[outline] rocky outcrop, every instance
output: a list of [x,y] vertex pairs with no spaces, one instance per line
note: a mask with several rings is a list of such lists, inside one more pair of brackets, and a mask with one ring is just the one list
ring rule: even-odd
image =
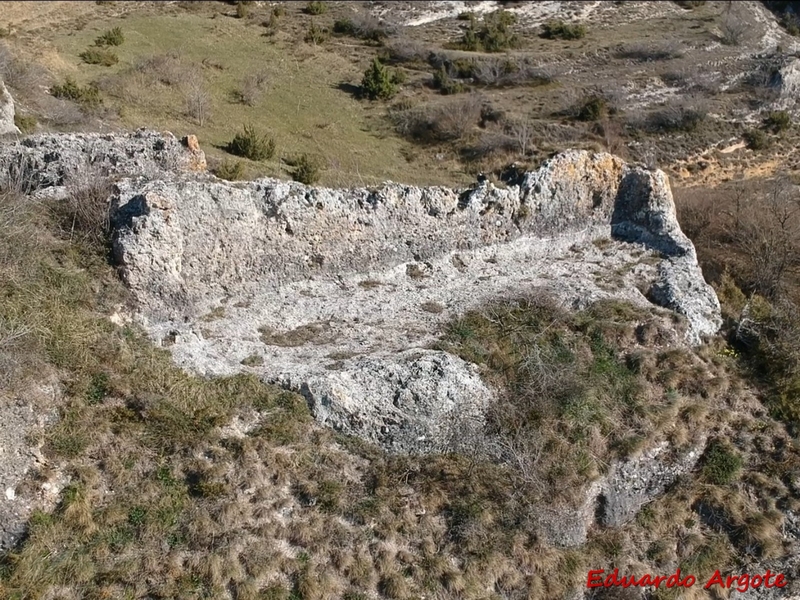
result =
[[[696,343],[720,326],[719,303],[702,277],[691,242],[680,232],[666,175],[628,164],[611,155],[574,151],[562,153],[506,189],[483,183],[466,190],[413,187],[390,183],[371,189],[328,189],[269,179],[238,183],[224,182],[204,173],[196,173],[197,141],[143,131],[121,136],[87,135],[35,136],[1,150],[0,164],[28,168],[34,187],[59,185],[84,164],[115,176],[116,190],[112,204],[114,255],[138,305],[138,317],[158,343],[170,347],[175,360],[185,368],[210,376],[247,371],[305,394],[317,419],[341,431],[356,434],[397,452],[439,451],[477,424],[491,393],[468,363],[432,348],[443,325],[464,311],[503,296],[518,296],[543,287],[569,307],[579,308],[602,298],[619,298],[647,307],[654,301],[687,317],[687,342]],[[460,436],[447,432],[456,423]]]
[[481,379],[475,366],[444,352],[421,350],[411,350],[392,357],[363,357],[351,363],[348,368],[299,378],[286,374],[278,380],[281,385],[305,395],[316,420],[339,431],[349,431],[392,451],[414,452],[423,451],[444,452],[458,450],[462,443],[476,438],[483,426],[483,413],[493,394]]
[[15,111],[14,102],[3,81],[0,79],[0,136],[10,134],[20,134],[20,130],[15,126]]
[[792,110],[797,108],[798,97],[800,99],[800,59],[796,58],[792,58],[779,68],[773,82],[778,91],[778,97],[773,104],[773,108],[777,110]]
[[114,177],[128,175],[149,178],[170,178],[180,171],[201,170],[198,166],[206,163],[201,149],[189,150],[170,133],[162,133],[146,130],[139,130],[134,132],[106,134],[45,134],[30,136],[16,143],[4,145],[0,150],[0,184],[8,177],[19,178],[29,190],[63,185],[73,176],[87,171]]
[[682,452],[677,452],[666,442],[661,442],[638,456],[625,461],[614,463],[604,481],[599,495],[597,516],[602,525],[614,527],[621,526],[633,519],[643,505],[660,496],[678,477],[691,471],[697,463],[704,451],[706,440],[705,436],[701,436],[691,447]]
[[611,464],[608,473],[590,484],[578,495],[580,503],[576,508],[562,507],[557,508],[542,507],[538,514],[538,524],[540,533],[548,544],[560,547],[574,547],[586,543],[590,527],[596,524],[606,527],[620,527],[635,518],[642,506],[662,495],[679,477],[688,473],[695,467],[705,449],[706,435],[699,434],[693,444],[680,452],[665,442],[660,442],[636,456]]

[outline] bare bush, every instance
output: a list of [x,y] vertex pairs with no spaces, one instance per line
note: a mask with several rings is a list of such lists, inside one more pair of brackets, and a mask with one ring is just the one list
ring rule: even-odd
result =
[[212,108],[212,100],[210,92],[204,79],[199,76],[195,76],[182,86],[186,105],[187,114],[201,127],[210,119]]
[[489,131],[482,134],[476,142],[463,150],[461,155],[468,160],[479,160],[488,158],[494,156],[512,153],[517,151],[518,147],[518,142],[511,136],[505,133],[498,131]]
[[37,102],[41,112],[41,118],[45,121],[57,127],[65,127],[78,125],[86,119],[86,115],[79,105],[73,102],[61,99],[48,95],[43,95]]
[[88,167],[71,175],[67,181],[67,200],[57,202],[53,208],[63,234],[71,241],[79,242],[104,252],[109,241],[110,227],[110,199],[112,191],[111,183],[107,178]]
[[720,41],[724,44],[734,46],[740,45],[744,39],[745,35],[750,27],[750,24],[745,20],[729,12],[723,21],[720,27],[722,35]]
[[430,47],[418,41],[404,38],[400,38],[387,45],[385,53],[386,62],[403,63],[426,63],[431,53]]
[[532,121],[528,118],[520,118],[507,123],[506,132],[513,140],[520,155],[526,156],[531,148],[535,138],[535,131]]
[[31,96],[37,95],[41,92],[41,88],[49,84],[50,78],[45,70],[30,61],[18,57],[4,44],[0,44],[0,79],[16,93]]
[[425,143],[463,140],[477,124],[481,117],[482,99],[476,94],[469,94],[445,104],[433,106],[427,105],[419,107],[402,107],[392,112],[392,118],[399,133],[414,140]]
[[749,264],[749,274],[752,286],[765,296],[774,298],[780,294],[788,276],[797,274],[800,267],[800,205],[800,193],[788,180],[780,178],[771,183],[760,202],[736,201],[724,229],[727,235],[743,252]]
[[702,265],[711,275],[728,270],[737,274],[738,283],[748,291],[754,291],[769,298],[781,296],[800,272],[800,191],[788,179],[781,177],[771,181],[739,181],[711,192],[707,190],[694,191],[690,190],[676,192],[676,205],[680,222],[696,245]]
[[243,77],[236,92],[237,99],[242,103],[248,106],[253,106],[258,103],[265,90],[268,78],[266,73],[262,72],[260,73],[250,74]]
[[347,35],[358,38],[377,43],[381,42],[390,35],[396,32],[396,27],[376,17],[368,12],[352,12],[348,17],[336,20],[333,27],[334,34],[343,35]]
[[475,83],[491,87],[499,87],[525,85],[543,85],[555,81],[556,77],[552,71],[530,61],[523,61],[519,62],[507,59],[489,58],[483,60],[475,61],[471,74]]
[[142,60],[135,64],[134,69],[138,71],[146,74],[162,84],[174,87],[179,87],[185,84],[195,77],[194,71],[196,70],[192,65],[183,61],[177,53],[156,55]]
[[695,131],[706,119],[708,115],[707,107],[701,102],[682,104],[670,104],[651,113],[643,120],[634,117],[628,124],[636,128],[644,128],[656,132],[688,132]]
[[636,43],[624,46],[618,50],[617,55],[620,58],[635,60],[639,62],[651,62],[667,60],[683,56],[685,53],[684,47],[676,40],[653,44]]

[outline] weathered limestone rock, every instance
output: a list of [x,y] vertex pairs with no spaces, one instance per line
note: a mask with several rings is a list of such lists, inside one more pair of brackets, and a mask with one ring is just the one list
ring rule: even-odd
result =
[[[117,186],[112,204],[115,256],[138,304],[138,317],[157,342],[169,347],[178,364],[208,376],[247,371],[304,393],[318,419],[341,431],[356,434],[397,452],[437,451],[448,445],[447,426],[455,423],[465,431],[474,426],[491,394],[468,363],[432,349],[442,326],[456,315],[490,300],[546,288],[568,307],[579,308],[602,298],[618,298],[649,307],[651,300],[686,316],[691,344],[720,327],[717,297],[703,279],[690,241],[680,232],[666,175],[627,164],[612,155],[569,150],[504,190],[485,183],[461,191],[444,188],[421,188],[388,183],[376,189],[334,190],[269,179],[238,183],[224,182],[206,174],[189,173],[198,143],[188,136],[182,145],[172,136],[140,131],[122,136],[89,135],[35,136],[0,150],[0,164],[30,168],[35,187],[61,185],[71,172],[88,164],[115,177]],[[614,238],[606,244],[593,244],[599,238]]]
[[598,520],[604,525],[614,527],[623,525],[634,518],[643,505],[659,496],[680,476],[691,471],[697,463],[704,450],[706,439],[704,435],[687,450],[676,454],[667,442],[663,442],[644,452],[639,456],[623,462],[612,464],[610,471],[605,478],[599,498]]
[[312,413],[319,422],[340,431],[352,432],[390,450],[444,452],[459,449],[461,443],[472,439],[482,429],[484,411],[493,394],[480,378],[475,366],[447,353],[429,350],[411,350],[389,358],[366,357],[350,361],[339,369],[299,378],[288,373],[277,380],[282,385],[300,393],[308,399]]
[[71,176],[89,171],[117,177],[127,175],[152,178],[159,177],[172,178],[178,172],[190,170],[193,161],[200,159],[188,150],[171,134],[141,129],[130,133],[96,134],[73,133],[65,134],[41,134],[28,137],[20,141],[0,147],[0,183],[7,177],[24,177],[27,187],[34,189],[64,185]]
[[797,108],[798,98],[800,98],[800,59],[794,58],[788,61],[779,69],[774,82],[778,90],[778,98],[773,104],[773,108],[779,110],[792,110]]
[[14,102],[4,83],[0,79],[0,135],[15,134],[20,134],[20,130],[15,126],[15,111]]
[[[503,190],[485,182],[466,190],[414,187],[388,183],[376,189],[326,189],[270,179],[230,184],[198,170],[204,159],[196,139],[142,131],[121,135],[41,135],[0,147],[0,174],[25,175],[29,187],[57,199],[72,175],[88,168],[117,182],[112,204],[114,255],[137,303],[137,317],[157,343],[169,347],[176,362],[188,370],[211,376],[247,371],[303,394],[320,423],[374,442],[390,452],[437,452],[467,447],[482,434],[484,409],[494,396],[472,364],[433,348],[442,326],[463,312],[502,297],[515,297],[543,288],[569,308],[581,308],[606,297],[649,307],[654,303],[686,317],[686,343],[699,343],[704,335],[716,333],[721,323],[718,299],[702,277],[693,246],[680,229],[666,176],[607,155],[568,150]],[[541,509],[540,534],[555,546],[580,545],[593,523],[620,526],[697,460],[703,442],[698,440],[698,450],[677,456],[662,444],[612,468],[606,476],[576,491],[575,511]]]

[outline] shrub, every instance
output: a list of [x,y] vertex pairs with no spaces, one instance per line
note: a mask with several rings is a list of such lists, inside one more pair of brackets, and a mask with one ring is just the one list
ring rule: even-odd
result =
[[187,113],[201,128],[211,116],[212,100],[210,92],[204,79],[198,75],[194,75],[183,85],[183,90]]
[[786,111],[774,111],[769,113],[764,122],[765,125],[775,133],[778,133],[789,129],[792,124],[791,115]]
[[472,51],[501,52],[518,46],[518,37],[510,31],[510,26],[514,24],[516,19],[512,13],[501,10],[485,16],[479,28],[474,16],[470,18],[470,24],[464,32],[459,45],[465,50]]
[[361,86],[362,94],[366,97],[372,100],[381,99],[389,99],[397,93],[398,85],[402,78],[395,70],[394,74],[375,57],[370,67],[366,70],[362,79]]
[[560,20],[554,20],[548,22],[543,25],[542,37],[550,39],[574,40],[583,38],[586,34],[586,27],[582,24],[570,24]]
[[328,7],[326,2],[320,1],[310,1],[306,6],[304,10],[307,14],[314,15],[320,15],[326,12]]
[[237,100],[243,104],[250,106],[254,106],[259,100],[263,92],[267,82],[267,75],[263,73],[248,74],[242,79],[238,88],[234,93]]
[[324,43],[328,36],[328,30],[312,22],[303,40],[307,43],[318,45]]
[[233,162],[225,160],[221,162],[217,168],[213,172],[217,177],[223,179],[231,181],[236,181],[242,179],[244,175],[244,164],[238,161]]
[[455,80],[450,76],[446,67],[443,65],[433,73],[433,87],[439,90],[443,94],[448,95],[463,92],[465,88],[461,82]]
[[463,140],[480,121],[482,102],[476,94],[468,94],[466,96],[439,106],[403,107],[394,108],[390,114],[398,133],[415,141],[425,143]]
[[700,125],[705,121],[707,114],[703,106],[669,106],[650,114],[647,119],[647,124],[650,129],[659,132],[675,132],[679,131],[690,132],[697,130]]
[[103,47],[93,47],[86,50],[79,55],[82,61],[88,64],[95,64],[105,66],[112,66],[118,62],[118,56],[112,51]]
[[749,29],[750,25],[747,21],[729,14],[721,26],[722,36],[720,40],[723,44],[737,46],[741,44],[745,35]]
[[54,97],[64,99],[75,101],[87,107],[95,107],[100,105],[102,100],[98,88],[92,84],[82,87],[77,84],[72,78],[67,77],[63,84],[53,86],[50,91]]
[[35,117],[28,115],[21,115],[20,113],[16,113],[14,119],[15,124],[20,130],[24,134],[33,133],[38,125],[38,121]]
[[780,20],[781,25],[786,29],[787,33],[794,36],[800,36],[800,16],[793,13],[787,13],[789,12],[783,14]]
[[767,148],[769,145],[769,139],[765,132],[757,129],[751,129],[743,133],[744,142],[745,141],[749,149],[756,150],[761,150]]
[[110,46],[121,46],[124,42],[124,36],[121,27],[114,27],[114,28],[104,33],[95,40],[95,45],[99,47]]
[[602,97],[594,95],[589,97],[583,101],[578,111],[577,118],[582,121],[596,121],[606,117],[608,114],[609,110],[607,101]]
[[320,168],[319,162],[308,154],[304,153],[299,156],[293,163],[292,178],[294,180],[307,185],[313,185],[319,180]]
[[273,140],[265,135],[259,135],[252,125],[245,125],[242,132],[236,134],[232,141],[227,145],[226,149],[229,153],[256,161],[268,160],[274,156],[275,148],[275,144]]
[[716,440],[710,444],[708,449],[705,454],[705,464],[703,468],[703,474],[706,479],[712,483],[719,485],[724,485],[729,483],[735,479],[741,469],[743,462],[741,456],[726,444]]
[[112,194],[111,184],[107,179],[87,173],[85,178],[69,180],[67,185],[68,195],[67,200],[54,205],[53,212],[64,236],[70,240],[80,242],[87,246],[104,252],[110,239],[110,205],[109,200]]
[[345,18],[335,21],[333,28],[333,32],[338,35],[346,35],[357,38],[376,43],[380,43],[387,38],[390,32],[387,26],[383,22],[371,15],[367,14],[355,14],[350,17]]

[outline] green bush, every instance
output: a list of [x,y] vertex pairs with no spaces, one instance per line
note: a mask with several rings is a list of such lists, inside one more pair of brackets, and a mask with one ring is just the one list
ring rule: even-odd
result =
[[320,15],[326,12],[328,7],[326,2],[318,1],[312,1],[307,4],[304,10],[307,14],[314,15]]
[[347,35],[355,37],[357,36],[356,31],[356,25],[351,19],[347,18],[338,19],[334,22],[333,29],[333,33],[339,35]]
[[647,121],[648,127],[652,130],[658,132],[662,131],[671,132],[691,132],[696,131],[699,127],[707,118],[707,113],[704,107],[700,106],[668,106],[653,113],[648,116]]
[[90,64],[95,64],[105,66],[112,66],[118,62],[118,56],[112,51],[106,48],[100,47],[93,47],[87,49],[79,55],[83,62]]
[[244,164],[238,161],[232,162],[225,160],[212,172],[219,178],[231,181],[234,181],[242,179],[244,174]]
[[476,20],[472,14],[468,17],[470,24],[463,34],[459,44],[462,49],[470,51],[501,52],[519,46],[518,37],[510,31],[510,26],[516,22],[516,18],[512,13],[501,10],[485,16],[479,28]]
[[586,27],[582,24],[570,24],[560,20],[548,21],[543,26],[543,30],[542,37],[550,39],[574,40],[583,38],[586,34]]
[[297,160],[293,162],[292,179],[307,185],[313,185],[318,181],[320,172],[320,166],[318,161],[309,155],[305,153],[299,156]]
[[22,115],[16,112],[14,120],[15,125],[19,128],[22,133],[25,134],[33,133],[38,125],[38,121],[35,117],[27,115]]
[[268,160],[274,156],[275,148],[275,144],[273,140],[265,135],[259,135],[252,125],[245,125],[242,133],[237,133],[231,142],[227,145],[226,150],[233,155],[240,156],[256,161]]
[[95,40],[95,45],[99,47],[110,46],[121,46],[124,42],[124,36],[120,27],[114,27],[114,28],[104,33]]
[[450,76],[446,67],[443,64],[439,69],[434,72],[433,81],[433,87],[445,95],[454,94],[462,92],[465,90],[465,86],[460,82],[455,80]]
[[318,45],[324,43],[328,36],[328,30],[317,25],[316,23],[312,22],[304,38],[305,43]]
[[795,14],[791,13],[784,13],[780,20],[781,24],[790,35],[796,36],[800,36],[800,17]]
[[361,87],[363,95],[371,100],[382,99],[389,99],[397,93],[398,85],[402,80],[402,76],[396,72],[392,72],[375,57],[370,67],[366,70],[362,79]]
[[772,130],[773,132],[778,133],[787,130],[791,127],[792,123],[791,115],[786,111],[774,111],[769,113],[764,122],[765,126]]
[[586,98],[579,108],[577,118],[582,121],[597,121],[607,116],[609,111],[607,101],[603,98],[597,95]]
[[91,85],[80,87],[72,78],[67,77],[62,85],[54,85],[51,89],[51,94],[55,97],[74,101],[88,107],[95,107],[101,104],[102,101],[100,95],[99,90],[95,85]]
[[722,485],[732,482],[737,476],[742,466],[743,462],[741,456],[726,444],[719,441],[715,441],[710,444],[705,456],[705,464],[703,468],[703,474],[706,479],[713,484]]
[[745,132],[743,135],[744,140],[749,148],[753,150],[761,150],[767,148],[769,145],[769,139],[765,132],[757,129],[752,129]]

